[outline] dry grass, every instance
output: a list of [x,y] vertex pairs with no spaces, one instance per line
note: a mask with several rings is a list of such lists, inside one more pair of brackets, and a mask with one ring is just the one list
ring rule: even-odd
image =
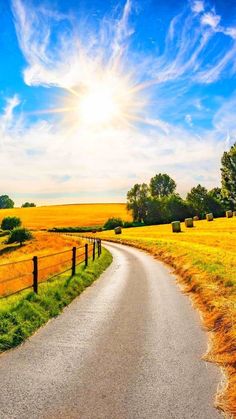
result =
[[6,216],[15,216],[20,217],[24,226],[30,229],[36,230],[41,229],[46,229],[56,227],[81,226],[102,226],[108,218],[115,217],[119,217],[127,221],[131,220],[131,215],[127,212],[125,204],[79,204],[75,205],[65,205],[49,206],[30,208],[19,208],[0,210],[0,222]]
[[[11,245],[5,245],[4,243],[5,237],[1,238],[0,245],[0,296],[6,295],[32,285],[32,276],[33,266],[32,259],[35,255],[39,256],[39,281],[41,282],[47,279],[50,275],[55,274],[71,266],[72,252],[71,250],[73,246],[81,246],[81,241],[79,238],[41,232],[34,232],[34,239],[27,243],[21,247],[17,244]],[[77,261],[80,261],[83,257],[84,250],[82,248],[77,252],[78,256]],[[58,254],[52,257],[51,254],[60,253]],[[9,263],[14,263],[10,265],[4,265]],[[65,253],[61,253],[60,252],[65,251]]]
[[194,228],[188,229],[182,224],[182,233],[172,233],[169,225],[124,229],[121,236],[115,236],[114,231],[104,232],[98,235],[104,239],[123,242],[147,250],[158,258],[171,265],[177,274],[183,290],[191,296],[195,306],[200,309],[205,327],[211,332],[212,340],[211,348],[205,358],[224,367],[228,380],[228,384],[223,393],[218,397],[217,402],[218,407],[236,417],[236,217],[231,219],[221,218],[212,222],[202,221],[197,221]]

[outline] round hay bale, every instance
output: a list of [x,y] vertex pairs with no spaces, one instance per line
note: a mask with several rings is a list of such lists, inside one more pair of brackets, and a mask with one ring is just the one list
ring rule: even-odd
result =
[[181,232],[181,226],[180,221],[175,221],[171,223],[172,227],[172,232],[176,233]]
[[198,221],[199,220],[199,216],[194,216],[193,219],[193,221]]
[[228,218],[232,218],[233,216],[233,211],[232,210],[228,210],[227,212],[226,210],[226,217]]
[[236,211],[233,211],[233,216],[236,217]]
[[185,221],[185,225],[187,228],[191,228],[194,227],[193,220],[192,218],[186,218]]
[[121,234],[122,233],[122,229],[119,225],[118,227],[115,227],[114,230],[115,234]]
[[206,220],[209,221],[213,221],[214,219],[213,214],[212,213],[208,213],[207,215],[206,213]]

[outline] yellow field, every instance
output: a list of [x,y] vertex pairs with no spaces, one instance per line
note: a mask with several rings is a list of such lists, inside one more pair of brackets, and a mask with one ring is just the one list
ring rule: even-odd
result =
[[179,281],[183,290],[191,295],[194,303],[201,311],[204,323],[213,338],[211,350],[206,356],[208,360],[219,363],[225,367],[229,378],[229,384],[223,395],[218,398],[218,406],[236,415],[236,283],[236,217],[230,219],[222,218],[209,223],[205,220],[195,222],[195,228],[187,229],[182,223],[182,233],[172,233],[170,225],[154,226],[137,228],[123,229],[122,235],[116,236],[113,231],[99,233],[99,237],[110,240],[123,242],[146,250],[171,265],[179,276]]
[[[41,282],[45,280],[50,276],[60,272],[66,268],[71,266],[72,254],[72,247],[74,246],[78,247],[82,245],[81,239],[75,237],[63,236],[56,234],[41,232],[34,232],[34,239],[26,243],[21,247],[18,245],[4,245],[5,236],[0,239],[0,296],[7,295],[32,285],[32,278],[33,264],[32,260],[33,256],[39,256],[39,281]],[[84,249],[77,251],[77,262],[85,258],[83,257]]]
[[30,229],[36,230],[41,229],[46,229],[56,227],[81,226],[102,226],[108,218],[114,217],[118,217],[128,221],[132,219],[126,208],[126,204],[75,204],[71,205],[63,205],[47,206],[28,208],[17,208],[0,210],[0,223],[5,216],[15,216],[20,217],[24,226]]

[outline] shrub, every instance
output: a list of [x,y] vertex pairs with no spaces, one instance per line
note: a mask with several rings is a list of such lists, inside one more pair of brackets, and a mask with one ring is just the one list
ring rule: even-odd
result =
[[1,229],[4,230],[13,230],[13,229],[21,226],[21,222],[20,218],[16,217],[4,217],[1,224]]
[[121,227],[123,226],[123,222],[122,219],[118,218],[109,218],[104,225],[104,229],[106,230],[110,230],[120,226]]
[[14,228],[16,229],[12,230],[9,236],[7,243],[9,244],[17,242],[18,244],[19,242],[22,247],[23,242],[24,242],[33,238],[33,237],[30,231],[25,228]]
[[36,204],[35,203],[25,202],[26,203],[22,204],[22,208],[32,207],[36,207]]

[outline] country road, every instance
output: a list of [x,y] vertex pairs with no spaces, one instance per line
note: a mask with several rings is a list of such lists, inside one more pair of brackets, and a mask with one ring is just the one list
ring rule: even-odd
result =
[[50,321],[23,345],[0,356],[0,419],[35,419],[69,418],[88,419],[215,419],[223,417],[213,406],[213,401],[221,376],[218,368],[200,359],[207,347],[207,334],[201,330],[198,314],[193,310],[189,299],[181,293],[170,270],[149,255],[137,249],[110,243],[105,245],[113,254],[113,263],[103,275],[65,310],[61,316]]

